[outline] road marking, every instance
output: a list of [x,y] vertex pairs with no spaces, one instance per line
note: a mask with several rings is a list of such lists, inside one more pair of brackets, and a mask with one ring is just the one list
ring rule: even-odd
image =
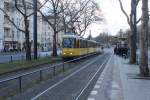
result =
[[101,81],[97,81],[98,84],[101,84],[103,82]]
[[98,80],[101,81],[105,78],[100,77]]
[[100,85],[95,85],[94,88],[96,89],[100,88]]
[[[106,63],[106,67],[107,67],[109,62],[111,61],[111,59],[113,57],[113,53],[110,58],[108,56],[104,62],[99,68],[96,73],[93,76],[90,81],[90,79],[86,86],[83,89],[80,93],[75,100],[78,100],[79,98],[85,90],[89,86],[92,80],[94,79],[94,78],[97,74],[99,72],[103,65]],[[108,58],[108,59],[107,58]],[[108,61],[107,61],[108,60]]]
[[[109,60],[106,65],[104,71],[108,66],[108,65],[110,62],[113,56],[113,54],[112,54]],[[103,79],[104,78],[98,78],[101,80],[98,80],[96,84],[98,83],[101,84]],[[92,92],[91,93],[92,95]],[[76,100],[77,100],[77,99],[76,98]],[[94,98],[94,100],[95,100],[95,99]]]
[[99,91],[93,90],[91,93],[91,95],[96,95],[98,92]]
[[35,96],[36,97],[31,98],[31,100],[34,100],[38,98],[44,94],[45,93],[57,86],[63,82],[71,77],[76,74],[90,65],[99,59],[99,56],[98,58],[90,63],[87,64],[76,71],[64,78],[58,82],[47,89]]
[[95,100],[95,98],[89,98],[86,100]]

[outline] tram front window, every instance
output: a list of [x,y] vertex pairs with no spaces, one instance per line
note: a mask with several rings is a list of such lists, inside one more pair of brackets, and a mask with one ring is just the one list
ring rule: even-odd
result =
[[70,38],[64,38],[63,41],[63,48],[74,48],[74,42],[75,44],[74,40],[76,39]]

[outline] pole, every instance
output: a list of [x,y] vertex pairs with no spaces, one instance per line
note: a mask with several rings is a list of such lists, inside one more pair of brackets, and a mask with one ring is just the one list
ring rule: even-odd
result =
[[37,59],[37,0],[33,0],[34,6],[34,26],[33,24],[34,28],[33,26],[34,30],[33,28],[34,32],[34,59]]

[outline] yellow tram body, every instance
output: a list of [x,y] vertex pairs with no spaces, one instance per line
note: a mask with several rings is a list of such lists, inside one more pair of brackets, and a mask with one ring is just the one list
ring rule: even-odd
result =
[[75,35],[65,35],[63,36],[62,49],[62,57],[65,58],[69,58],[78,57],[89,54],[94,53],[99,53],[101,52],[100,45],[100,44],[95,41],[91,40],[87,40]]

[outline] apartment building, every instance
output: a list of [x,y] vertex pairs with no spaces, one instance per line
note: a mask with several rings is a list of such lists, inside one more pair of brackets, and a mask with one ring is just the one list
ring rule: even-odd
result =
[[[7,17],[1,10],[0,13],[0,51],[4,51],[19,50],[24,50],[25,48],[25,34],[22,32],[16,29],[8,19],[8,15]],[[44,21],[42,17],[39,13],[38,15],[38,32],[37,30],[38,38],[38,50],[43,50],[47,51],[48,50],[52,50],[53,38],[53,31],[52,29],[45,20]],[[4,11],[8,14],[10,19],[20,28],[24,29],[24,22],[23,17],[17,10],[14,6],[14,1],[16,0],[0,0],[0,8],[4,9]],[[29,26],[30,38],[31,48],[33,51],[33,16],[31,16],[28,18]],[[57,37],[57,44],[59,48],[61,45],[62,40],[62,36],[63,32],[60,32],[58,36]],[[28,5],[30,6],[30,3],[34,2],[32,1],[34,0],[26,0]],[[33,11],[29,6],[28,13],[32,13]],[[51,20],[50,18],[49,20]]]
[[[23,16],[19,13],[15,7],[15,0],[0,0],[0,8],[2,8],[8,15],[7,17],[1,10],[0,13],[0,50],[8,51],[13,50],[22,50],[24,48],[25,42],[25,34],[22,32],[16,29],[8,19],[8,16],[16,25],[16,26],[22,29],[24,29],[24,21]],[[33,16],[30,16],[28,19],[29,24],[30,38],[31,46],[33,43]],[[42,16],[38,15],[38,36],[41,34],[42,34]],[[27,2],[26,2],[28,6],[32,5],[32,0],[27,0]],[[27,9],[28,13],[32,13],[33,11],[30,7]],[[40,39],[41,41],[40,37],[38,37],[38,44],[39,43],[41,42]],[[18,0],[18,3],[19,1],[21,6],[21,1]]]
[[[43,22],[42,28],[42,32],[43,30],[41,37],[41,44],[42,48],[44,51],[51,50],[52,50],[53,42],[53,37],[54,33],[52,28],[48,23],[46,20],[45,21],[43,17],[42,21],[43,19],[42,24]],[[56,37],[57,43],[57,48],[61,48],[62,44],[62,36],[64,32],[62,31],[60,31],[57,35],[57,39]],[[51,19],[54,19],[50,16],[47,16],[48,20],[52,22],[53,20]]]

